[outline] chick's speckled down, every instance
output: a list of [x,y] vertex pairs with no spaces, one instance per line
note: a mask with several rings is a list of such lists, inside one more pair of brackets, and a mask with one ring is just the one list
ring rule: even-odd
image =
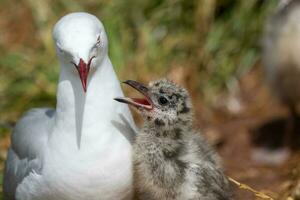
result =
[[149,84],[147,88],[147,96],[152,105],[152,109],[144,109],[140,107],[138,109],[144,119],[144,124],[137,136],[134,146],[134,176],[136,192],[138,199],[143,200],[203,200],[224,200],[231,199],[231,193],[229,183],[226,177],[223,173],[216,154],[203,138],[200,133],[193,129],[193,112],[190,97],[187,91],[183,88],[166,79],[163,79]]

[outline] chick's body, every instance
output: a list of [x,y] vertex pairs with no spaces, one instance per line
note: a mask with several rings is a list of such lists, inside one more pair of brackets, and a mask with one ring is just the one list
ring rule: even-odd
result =
[[[159,132],[154,128],[144,127],[137,137],[134,147],[134,172],[135,186],[139,199],[145,199],[154,200],[158,199],[167,200],[183,200],[194,199],[209,200],[230,199],[228,191],[229,189],[228,183],[216,161],[215,155],[202,138],[189,130],[183,130],[179,137],[175,132],[173,132],[175,139],[163,136],[170,133]],[[183,137],[181,134],[185,134]]]
[[195,131],[192,126],[193,113],[190,98],[186,90],[170,81],[164,79],[151,83],[148,87],[139,85],[139,83],[132,81],[127,83],[143,93],[146,98],[143,100],[135,98],[130,100],[128,98],[116,100],[134,105],[140,112],[145,120],[144,125],[137,135],[134,147],[134,183],[138,199],[143,200],[222,200],[232,199],[229,184],[227,178],[225,177],[219,164],[215,153],[198,132]]

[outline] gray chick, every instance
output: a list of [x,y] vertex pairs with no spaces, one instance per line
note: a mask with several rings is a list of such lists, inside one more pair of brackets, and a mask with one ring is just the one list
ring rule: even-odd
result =
[[265,68],[267,81],[268,81],[275,94],[280,98],[283,103],[289,107],[290,113],[290,117],[286,126],[285,145],[291,146],[294,139],[293,132],[295,132],[297,115],[296,107],[300,100],[300,41],[300,0],[281,0],[275,13],[271,17],[266,27],[263,46],[263,60]]
[[141,98],[115,98],[115,100],[131,105],[138,109],[144,120],[144,125],[137,135],[134,147],[134,176],[137,198],[141,200],[224,200],[231,199],[230,187],[227,179],[223,173],[215,153],[198,132],[193,129],[193,114],[191,101],[188,92],[183,88],[166,79],[153,82],[147,87],[135,81],[129,80],[124,82],[140,92],[145,97]]

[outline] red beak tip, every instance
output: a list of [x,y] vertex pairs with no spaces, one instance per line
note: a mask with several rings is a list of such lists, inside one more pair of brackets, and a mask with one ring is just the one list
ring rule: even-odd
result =
[[92,61],[95,57],[94,55],[91,59],[90,57],[90,59],[87,64],[86,64],[82,58],[80,58],[79,63],[78,65],[77,65],[73,63],[77,70],[79,74],[80,79],[83,87],[84,92],[88,91],[87,90],[87,84],[86,86],[87,82],[88,76],[90,69],[90,65]]

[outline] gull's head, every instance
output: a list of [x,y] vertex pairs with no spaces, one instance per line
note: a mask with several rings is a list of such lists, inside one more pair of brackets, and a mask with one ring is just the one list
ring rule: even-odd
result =
[[57,54],[62,64],[62,66],[67,68],[72,74],[79,75],[84,91],[88,90],[87,89],[87,83],[88,75],[96,70],[98,66],[101,66],[102,59],[107,55],[108,47],[108,43],[107,38],[104,27],[100,21],[94,16],[87,13],[80,12],[69,14],[63,17],[55,24],[53,32],[53,36],[56,47]]

